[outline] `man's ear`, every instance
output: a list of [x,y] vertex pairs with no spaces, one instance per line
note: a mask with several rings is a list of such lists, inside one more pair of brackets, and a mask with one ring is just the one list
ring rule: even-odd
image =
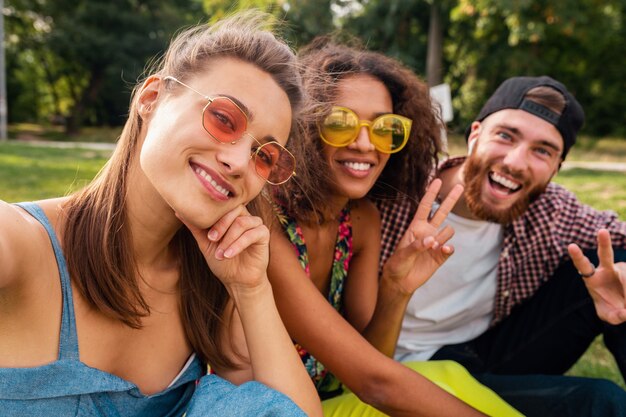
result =
[[468,155],[471,155],[474,149],[481,131],[482,130],[482,126],[480,122],[476,121],[475,121],[471,124],[470,128],[470,132],[468,136]]
[[552,180],[553,177],[557,175],[561,168],[564,161],[563,158],[560,158],[559,162],[556,168],[552,174],[550,178]]
[[137,105],[139,115],[144,119],[148,117],[154,110],[161,91],[161,77],[152,75],[143,84],[140,89]]

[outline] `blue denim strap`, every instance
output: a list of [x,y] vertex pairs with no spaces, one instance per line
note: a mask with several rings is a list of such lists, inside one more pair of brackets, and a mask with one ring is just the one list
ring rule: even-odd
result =
[[25,210],[41,223],[48,235],[51,242],[58,266],[61,283],[63,302],[59,348],[59,355],[58,359],[75,360],[79,360],[79,353],[72,293],[71,285],[69,275],[65,258],[55,232],[47,217],[41,208],[37,204],[30,202],[18,203],[17,205]]

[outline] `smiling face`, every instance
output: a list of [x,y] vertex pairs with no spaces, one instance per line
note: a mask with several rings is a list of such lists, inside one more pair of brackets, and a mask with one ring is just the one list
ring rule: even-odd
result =
[[257,175],[251,153],[260,146],[253,137],[262,144],[274,140],[283,145],[287,142],[291,123],[291,107],[287,96],[269,74],[248,63],[232,58],[220,58],[212,60],[208,69],[184,80],[186,84],[199,92],[211,97],[222,95],[232,98],[243,110],[247,117],[247,133],[233,143],[220,143],[205,130],[202,123],[202,112],[208,101],[196,92],[170,81],[173,85],[166,91],[163,79],[147,85],[141,93],[139,106],[144,122],[145,138],[141,149],[140,164],[142,171],[161,199],[184,218],[202,227],[208,227],[229,210],[240,204],[245,204],[257,196],[265,184],[265,180]]
[[[335,193],[342,198],[355,199],[364,197],[373,186],[385,167],[390,155],[377,151],[370,142],[368,128],[362,127],[355,141],[344,147],[334,147],[327,144],[323,144],[323,152],[335,179]],[[334,105],[348,108],[355,112],[359,119],[371,121],[382,114],[393,113],[393,106],[390,93],[381,81],[369,75],[359,74],[342,79],[337,86],[337,97]]]
[[471,151],[464,165],[465,200],[470,211],[479,218],[504,224],[510,223],[524,213],[528,207],[544,190],[559,168],[563,146],[563,140],[556,127],[544,120],[522,110],[506,109],[490,115],[481,122],[474,122],[468,141]]

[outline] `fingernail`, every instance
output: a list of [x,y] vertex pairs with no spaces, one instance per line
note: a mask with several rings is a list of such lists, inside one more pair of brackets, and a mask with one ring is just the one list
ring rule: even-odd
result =
[[208,239],[212,241],[214,241],[216,240],[218,236],[218,232],[214,230],[210,230],[208,234]]
[[226,250],[223,254],[225,258],[229,258],[233,256],[233,252],[235,252],[230,248]]
[[216,249],[215,253],[215,257],[218,259],[224,259],[224,250],[222,249]]

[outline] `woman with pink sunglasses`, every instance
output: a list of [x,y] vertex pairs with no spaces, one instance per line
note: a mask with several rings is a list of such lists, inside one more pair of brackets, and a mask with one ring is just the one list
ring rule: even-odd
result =
[[[294,53],[266,29],[266,16],[249,12],[220,22],[212,27],[199,26],[180,33],[146,80],[136,86],[128,118],[113,156],[93,182],[71,196],[16,205],[0,202],[0,414],[27,416],[161,416],[254,415],[321,416],[320,403],[277,312],[267,274],[269,231],[245,206],[268,184],[287,182],[296,169],[293,155],[285,148],[293,124],[304,104]],[[249,352],[250,379],[243,380],[235,363],[241,351]],[[209,364],[213,374],[206,375]]]
[[[320,38],[298,53],[306,91],[322,105],[318,119],[307,123],[303,142],[308,165],[298,173],[299,179],[307,175],[307,181],[294,181],[274,191],[272,206],[278,220],[272,227],[269,273],[281,316],[323,401],[324,416],[417,416],[467,416],[480,415],[517,416],[521,415],[491,391],[474,380],[464,368],[452,361],[402,364],[392,360],[405,308],[411,295],[454,251],[446,243],[454,230],[439,227],[462,192],[462,187],[453,189],[445,199],[439,199],[440,181],[429,184],[441,147],[441,123],[433,110],[427,86],[398,62],[380,54],[338,44],[327,38]],[[372,201],[402,198],[414,202],[415,215],[409,231],[404,235],[378,278],[381,241],[379,213]],[[431,216],[431,209],[437,199],[439,207]]]

